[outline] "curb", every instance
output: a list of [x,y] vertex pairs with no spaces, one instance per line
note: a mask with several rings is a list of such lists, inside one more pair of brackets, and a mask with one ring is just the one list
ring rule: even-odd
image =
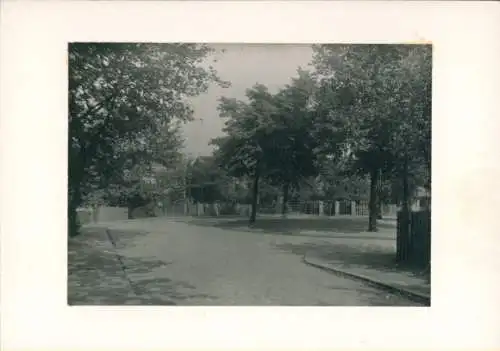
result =
[[[108,240],[112,244],[113,251],[123,273],[126,280],[135,296],[139,298],[146,294],[141,293],[138,288],[135,282],[132,280],[127,272],[127,266],[123,260],[121,255],[118,254],[117,249],[117,245],[116,240],[113,235],[113,231],[120,231],[116,230],[107,228],[105,230],[105,234]],[[170,299],[167,299],[168,305],[178,305]],[[138,232],[141,233],[143,232]]]
[[422,303],[430,307],[431,305],[431,300],[429,295],[424,294],[409,290],[386,283],[382,282],[378,280],[361,275],[348,272],[344,270],[338,268],[334,268],[328,265],[317,262],[312,261],[308,259],[305,254],[302,260],[305,264],[324,270],[331,272],[338,275],[360,281],[369,284],[378,288],[389,292],[403,295],[409,299],[415,302]]
[[130,278],[128,274],[127,273],[127,268],[121,257],[116,250],[117,249],[116,242],[112,234],[111,235],[111,230],[107,229],[106,228],[105,233],[107,238],[111,244],[113,248],[113,251],[115,255],[115,257],[122,271],[123,275],[129,286],[132,291],[136,297],[140,297],[140,293],[134,283]]

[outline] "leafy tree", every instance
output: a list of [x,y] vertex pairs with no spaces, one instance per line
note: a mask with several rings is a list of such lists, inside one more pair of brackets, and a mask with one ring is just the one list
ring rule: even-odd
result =
[[153,162],[158,164],[167,169],[178,166],[183,162],[185,157],[182,152],[185,145],[185,141],[182,130],[182,125],[180,120],[176,119],[162,125],[157,134],[150,135],[149,143]]
[[189,171],[195,161],[195,159],[185,155],[181,155],[175,162],[168,167],[158,167],[160,168],[156,173],[156,177],[160,191],[162,195],[163,201],[174,202],[185,200],[189,197],[189,189],[188,185],[189,179]]
[[202,156],[204,157],[199,157],[189,166],[187,179],[188,179],[187,185],[189,190],[189,196],[197,203],[204,203],[213,204],[217,201],[222,201],[227,199],[227,185],[229,180],[222,170],[222,169],[218,167],[213,157],[211,156]]
[[331,200],[338,199],[356,200],[359,199],[367,198],[369,194],[369,182],[364,175],[356,175],[352,173],[350,169],[345,169],[340,166],[336,159],[323,159],[321,165],[320,181],[322,182],[324,190],[324,197]]
[[111,184],[104,190],[103,199],[104,202],[112,206],[127,207],[128,211],[128,218],[132,220],[133,216],[134,210],[140,207],[144,207],[150,205],[154,205],[161,197],[161,191],[158,187],[152,172],[144,169],[134,168],[132,172],[126,172],[123,180],[119,183],[116,182]]
[[89,43],[70,43],[69,48],[69,72],[68,199],[68,227],[70,235],[77,233],[76,209],[91,192],[105,188],[112,184],[120,184],[124,178],[124,171],[149,164],[155,157],[162,161],[166,156],[166,148],[159,146],[169,138],[160,138],[161,132],[171,127],[173,120],[190,120],[193,111],[185,98],[197,95],[207,89],[210,82],[215,81],[222,84],[211,67],[206,68],[201,64],[212,51],[206,45],[190,44]]
[[[259,204],[264,205],[268,207],[275,204],[277,198],[281,192],[281,186],[277,186],[270,182],[268,178],[263,178],[260,183],[259,188]],[[275,208],[273,205],[273,211]]]
[[429,191],[431,187],[431,112],[432,90],[432,47],[428,45],[412,46],[407,56],[402,59],[400,69],[397,73],[398,85],[395,89],[395,93],[398,103],[393,106],[393,114],[397,123],[397,128],[390,145],[397,162],[395,169],[396,174],[401,178],[403,211],[408,218],[409,206],[409,199],[418,185],[424,185]]
[[299,69],[297,78],[292,79],[291,84],[286,86],[276,95],[270,94],[265,86],[257,85],[247,91],[248,103],[231,99],[222,99],[220,108],[222,117],[230,117],[226,124],[226,131],[228,135],[215,141],[218,145],[219,158],[234,176],[252,176],[254,181],[252,198],[254,203],[252,214],[250,221],[254,222],[255,218],[259,179],[269,182],[271,186],[278,186],[283,188],[284,199],[282,212],[285,213],[289,192],[293,187],[297,188],[303,179],[317,174],[316,159],[314,151],[316,144],[314,137],[310,133],[312,122],[308,109],[311,96],[315,86],[314,81],[307,72]]
[[183,157],[181,152],[184,142],[179,121],[170,121],[170,125],[165,125],[159,130],[158,134],[152,135],[148,142],[151,152],[151,159],[146,159],[142,162],[138,161],[125,163],[123,165],[123,176],[110,179],[106,188],[97,190],[89,193],[85,200],[86,205],[90,200],[96,202],[96,198],[99,198],[98,202],[114,206],[128,207],[129,220],[133,218],[134,210],[139,207],[143,207],[157,202],[165,196],[169,189],[170,182],[165,182],[168,178],[166,171],[171,168],[181,167]]
[[[328,126],[322,131],[323,151],[339,156],[340,145],[347,145],[349,150],[349,162],[358,175],[368,174],[370,178],[370,215],[368,231],[376,231],[377,197],[377,184],[383,174],[389,174],[396,168],[409,169],[406,165],[410,156],[409,150],[418,143],[411,141],[416,138],[424,145],[430,144],[429,139],[418,137],[420,132],[406,116],[422,111],[431,104],[420,106],[408,97],[417,95],[426,89],[416,89],[426,85],[430,79],[429,75],[420,76],[424,71],[415,67],[421,67],[411,59],[417,47],[410,45],[320,45],[314,47],[314,61],[320,86],[317,98],[317,112],[323,125]],[[394,150],[407,150],[401,152]]]
[[266,149],[264,153],[264,161],[267,172],[266,176],[272,184],[283,186],[283,199],[282,214],[285,215],[286,211],[290,188],[298,189],[303,179],[318,175],[318,165],[315,152],[317,141],[311,132],[314,121],[310,112],[310,102],[316,84],[309,73],[299,68],[297,78],[293,78],[291,84],[284,87],[274,98],[274,103],[276,107],[275,113],[271,114],[271,123],[268,137],[271,142],[271,148]]
[[217,147],[215,154],[220,165],[225,168],[230,176],[239,177],[247,176],[252,178],[252,209],[249,221],[251,226],[256,221],[259,181],[265,171],[264,156],[265,150],[271,149],[271,140],[269,136],[272,130],[272,115],[276,113],[276,107],[273,100],[273,96],[264,85],[256,84],[245,93],[249,102],[221,97],[219,105],[220,117],[227,118],[224,129],[226,136],[214,139],[213,144]]

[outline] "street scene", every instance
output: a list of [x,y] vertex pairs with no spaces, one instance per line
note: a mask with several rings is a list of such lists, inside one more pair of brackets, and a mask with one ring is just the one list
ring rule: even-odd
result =
[[68,210],[68,305],[244,306],[431,306],[431,118],[432,48],[428,45],[309,45],[101,43],[73,43],[68,46],[69,68]]
[[[379,238],[367,235],[361,236],[352,233],[333,235],[326,233],[269,234],[258,231],[247,231],[235,229],[220,229],[212,223],[191,223],[185,220],[157,219],[132,222],[116,222],[88,232],[85,244],[75,245],[74,256],[70,258],[69,299],[71,304],[138,305],[277,305],[298,306],[302,305],[325,306],[422,306],[426,301],[410,299],[402,293],[393,292],[308,264],[304,258],[313,262],[334,263],[336,267],[349,271],[345,264],[353,264],[366,275],[371,273],[371,268],[363,268],[370,264],[391,274],[389,263],[394,239],[386,234]],[[393,269],[393,274],[411,284],[424,284],[419,279],[410,278],[409,274],[399,274]],[[112,241],[102,232],[104,228],[108,228]],[[86,248],[89,238],[95,243]],[[231,222],[222,220],[222,227]],[[337,254],[344,262],[339,264]],[[363,253],[369,257],[360,257]]]

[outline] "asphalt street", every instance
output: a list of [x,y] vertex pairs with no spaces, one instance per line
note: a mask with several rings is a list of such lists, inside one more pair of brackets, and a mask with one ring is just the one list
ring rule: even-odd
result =
[[[306,265],[301,259],[305,250],[312,245],[321,245],[323,238],[277,235],[235,230],[226,230],[209,226],[200,226],[167,219],[153,219],[103,224],[100,227],[108,227],[123,265],[124,271],[136,294],[146,296],[152,301],[168,301],[174,305],[265,306],[412,306],[419,305],[403,297],[391,294],[360,282],[346,278]],[[76,283],[74,289],[79,289]]]

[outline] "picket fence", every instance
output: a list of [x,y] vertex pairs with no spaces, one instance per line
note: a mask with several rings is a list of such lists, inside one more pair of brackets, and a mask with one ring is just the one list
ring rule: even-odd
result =
[[[336,201],[334,200],[330,200],[326,201],[292,201],[288,203],[287,210],[288,213],[300,213],[309,215],[328,216],[348,215],[353,216],[368,216],[369,212],[368,201],[364,200],[355,201],[343,200]],[[281,204],[274,204],[276,205],[259,206],[259,213],[281,213]],[[397,214],[397,205],[384,205],[382,208],[382,215],[388,217],[392,217],[396,218]]]
[[[162,217],[201,216],[235,215],[248,216],[251,211],[251,207],[249,204],[227,203],[212,204],[189,203],[182,200],[181,201],[160,203],[156,206],[141,207],[133,210],[131,218]],[[321,216],[368,216],[368,201],[350,201],[342,200],[340,201],[290,201],[288,204],[287,213]],[[83,208],[78,210],[78,219],[81,224],[95,223],[128,219],[128,209],[121,207],[102,206],[97,208]],[[260,204],[258,207],[258,214],[281,214],[281,205],[276,203],[271,205]],[[396,205],[384,206],[383,211],[383,216],[396,216]]]

